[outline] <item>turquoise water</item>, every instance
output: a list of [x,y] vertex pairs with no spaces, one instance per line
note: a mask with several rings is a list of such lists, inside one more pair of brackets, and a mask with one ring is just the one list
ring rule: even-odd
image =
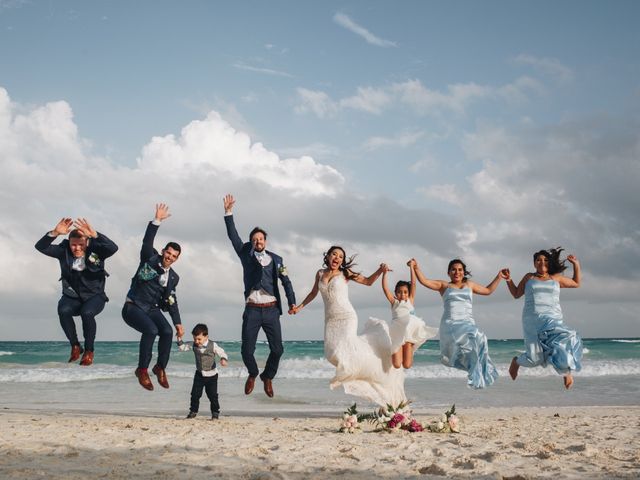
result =
[[[67,363],[70,347],[64,342],[0,342],[0,403],[4,408],[68,410],[177,415],[186,407],[194,369],[192,352],[180,352],[174,344],[167,372],[171,382],[171,390],[157,389],[153,392],[147,392],[140,388],[133,374],[138,359],[138,342],[96,342],[95,364],[89,368]],[[569,391],[562,389],[562,380],[551,367],[520,370],[520,376],[516,382],[510,380],[507,370],[511,358],[522,351],[523,340],[489,340],[490,355],[498,368],[500,376],[496,384],[485,390],[477,391],[467,388],[464,372],[442,366],[439,361],[439,346],[437,341],[428,341],[415,354],[413,367],[406,371],[406,390],[416,409],[436,407],[456,402],[460,407],[594,405],[635,405],[640,403],[640,339],[586,339],[582,371],[576,375],[576,387]],[[240,342],[218,342],[229,354],[230,366],[220,369],[220,385],[221,401],[230,411],[263,413],[289,411],[335,411],[355,400],[338,390],[330,391],[328,381],[335,371],[324,358],[322,341],[288,341],[275,382],[276,398],[268,399],[260,390],[260,384],[252,395],[247,397],[242,392],[246,371],[240,357]],[[259,365],[263,365],[268,353],[267,343],[258,343],[256,353]]]

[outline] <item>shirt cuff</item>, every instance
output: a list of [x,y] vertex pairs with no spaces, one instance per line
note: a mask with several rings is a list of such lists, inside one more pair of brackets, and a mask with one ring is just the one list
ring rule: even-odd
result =
[[161,224],[161,222],[155,219],[151,221],[151,223],[156,226],[160,226]]

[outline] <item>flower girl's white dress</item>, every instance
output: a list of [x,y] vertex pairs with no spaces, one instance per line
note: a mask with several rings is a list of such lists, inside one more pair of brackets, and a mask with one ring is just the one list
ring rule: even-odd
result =
[[330,363],[336,367],[336,373],[329,384],[332,389],[342,385],[347,394],[358,396],[383,406],[389,404],[396,406],[401,402],[406,400],[404,389],[404,373],[402,369],[395,369],[391,362],[391,355],[402,343],[404,331],[390,332],[386,322],[373,319],[368,321],[361,335],[357,334],[357,315],[349,300],[347,280],[342,274],[332,277],[328,282],[324,282],[319,271],[318,286],[324,302],[325,314],[324,346],[325,356]]

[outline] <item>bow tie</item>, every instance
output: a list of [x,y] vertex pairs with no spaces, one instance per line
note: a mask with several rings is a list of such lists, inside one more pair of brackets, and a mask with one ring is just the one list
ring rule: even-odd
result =
[[265,256],[267,254],[263,251],[260,252],[256,251],[255,250],[255,255],[258,260],[262,260]]

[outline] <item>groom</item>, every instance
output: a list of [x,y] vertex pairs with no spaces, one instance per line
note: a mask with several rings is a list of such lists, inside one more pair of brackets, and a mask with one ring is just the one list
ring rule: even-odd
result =
[[232,211],[236,200],[229,194],[224,197],[225,222],[228,236],[241,262],[243,269],[245,307],[243,315],[241,354],[249,375],[245,384],[245,394],[250,394],[253,390],[259,371],[254,355],[257,337],[261,327],[267,337],[270,353],[260,378],[264,384],[264,390],[268,397],[273,397],[272,380],[276,375],[280,358],[283,352],[280,318],[282,311],[280,295],[277,281],[279,277],[284,288],[289,306],[288,313],[291,314],[296,303],[294,292],[281,257],[266,250],[267,233],[256,226],[250,233],[250,242],[243,243],[236,230]]

